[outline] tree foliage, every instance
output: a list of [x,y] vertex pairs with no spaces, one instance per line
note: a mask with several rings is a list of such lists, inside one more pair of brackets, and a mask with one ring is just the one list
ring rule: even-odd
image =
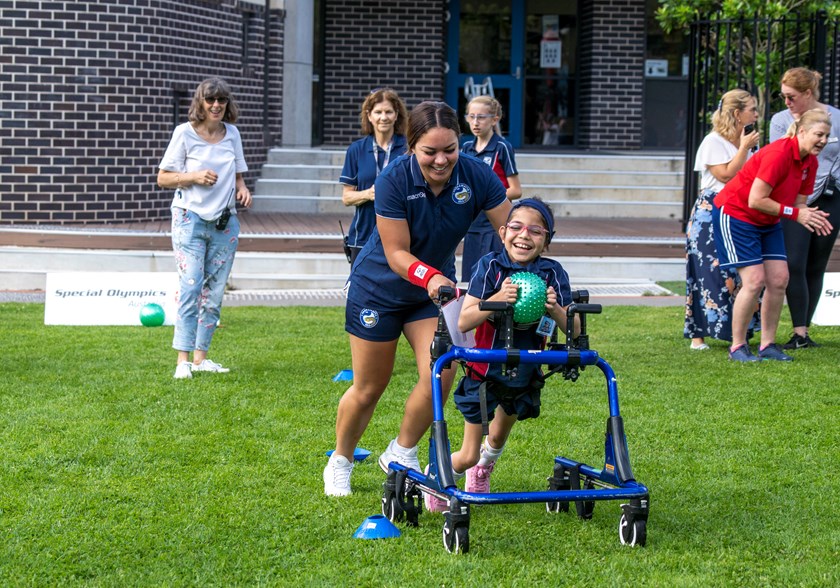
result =
[[734,18],[757,15],[768,18],[780,18],[795,12],[807,17],[824,9],[830,18],[840,18],[840,4],[835,0],[724,0],[720,1],[708,0],[661,0],[655,16],[665,32],[682,29],[688,32],[688,25],[698,18],[717,13],[724,18]]

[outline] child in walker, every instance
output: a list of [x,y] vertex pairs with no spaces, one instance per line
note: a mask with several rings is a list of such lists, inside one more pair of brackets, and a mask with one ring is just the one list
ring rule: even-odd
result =
[[[554,219],[552,210],[540,198],[528,198],[515,203],[507,221],[498,231],[505,249],[498,253],[489,253],[479,260],[472,275],[457,326],[463,333],[475,328],[476,348],[503,348],[503,342],[492,321],[492,312],[479,310],[479,302],[483,300],[516,303],[519,287],[511,281],[510,276],[521,271],[536,273],[547,285],[545,310],[550,320],[544,319],[537,324],[515,324],[513,346],[518,349],[542,349],[555,323],[565,332],[567,318],[566,309],[572,301],[568,275],[559,262],[541,256],[554,234]],[[540,410],[541,371],[538,364],[520,364],[514,374],[505,373],[503,365],[470,363],[465,376],[460,381],[454,395],[456,405],[465,417],[464,439],[461,448],[450,457],[456,480],[466,475],[465,490],[469,492],[489,493],[489,478],[516,421],[538,417]],[[449,508],[446,501],[430,494],[423,494],[426,507],[429,512],[443,512]],[[482,443],[483,425],[479,388],[486,382],[486,419],[490,420],[489,433]],[[575,335],[579,334],[579,317],[575,317]]]

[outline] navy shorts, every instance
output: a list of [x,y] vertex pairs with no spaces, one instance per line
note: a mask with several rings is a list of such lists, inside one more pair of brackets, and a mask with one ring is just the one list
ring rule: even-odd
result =
[[401,336],[404,324],[424,319],[438,317],[438,308],[430,298],[415,304],[396,304],[373,294],[356,285],[351,280],[347,293],[347,300],[345,310],[345,330],[349,333],[367,341],[385,342],[397,339]]
[[726,214],[724,208],[713,207],[714,238],[720,263],[720,269],[737,268],[762,264],[766,260],[775,260],[786,261],[787,259],[781,222],[770,225],[759,226],[739,220]]
[[[493,381],[488,381],[486,397],[488,421],[493,419],[496,407],[500,405],[507,415],[517,415],[519,420],[538,417],[540,413],[540,390],[532,387],[525,388],[523,393],[515,397],[508,396],[498,397],[493,393]],[[473,424],[482,424],[479,391],[482,382],[473,379],[468,376],[463,376],[459,382],[454,395],[455,403],[467,422]]]

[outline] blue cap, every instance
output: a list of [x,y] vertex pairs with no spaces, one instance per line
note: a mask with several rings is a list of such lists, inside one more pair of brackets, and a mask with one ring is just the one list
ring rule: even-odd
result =
[[516,201],[513,205],[510,213],[508,219],[512,216],[513,212],[517,209],[524,206],[529,207],[539,212],[543,218],[546,227],[548,231],[548,238],[547,242],[550,242],[554,234],[554,220],[553,216],[545,203],[540,200],[532,198],[528,198],[522,200]]

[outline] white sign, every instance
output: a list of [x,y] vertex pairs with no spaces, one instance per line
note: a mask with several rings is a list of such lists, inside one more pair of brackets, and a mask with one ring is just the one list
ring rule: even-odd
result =
[[461,347],[470,348],[475,347],[475,338],[473,330],[463,333],[458,329],[458,319],[465,297],[461,296],[445,304],[442,308],[444,317],[453,345]]
[[812,320],[814,324],[826,326],[835,326],[840,325],[840,273],[825,273],[822,292]]
[[554,41],[548,40],[544,40],[540,42],[540,68],[561,68],[561,60],[562,42],[559,40]]
[[668,77],[668,59],[661,60],[659,59],[647,59],[645,62],[645,77]]
[[177,272],[64,272],[47,274],[46,287],[44,325],[141,325],[140,316],[141,307],[149,303],[156,303],[163,307],[165,314],[164,325],[173,325],[176,317],[179,282]]

